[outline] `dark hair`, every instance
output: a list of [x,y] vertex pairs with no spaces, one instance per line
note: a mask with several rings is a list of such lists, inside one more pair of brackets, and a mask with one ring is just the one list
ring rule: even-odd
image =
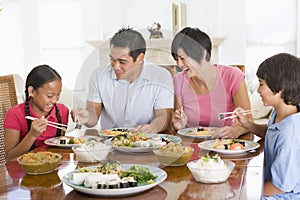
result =
[[[29,86],[31,86],[36,90],[37,90],[45,84],[53,81],[59,79],[61,80],[61,77],[54,69],[47,65],[39,65],[32,69],[30,73],[27,76],[25,84],[25,98],[26,96],[25,108],[26,116],[30,116],[29,102],[30,98],[28,91]],[[58,109],[55,103],[56,116],[58,120],[58,123],[61,123],[61,117]],[[27,119],[28,128],[30,131],[31,125],[31,120]],[[62,130],[58,129],[57,130],[56,136],[60,136],[61,135],[61,131]]]
[[298,105],[300,102],[300,59],[294,56],[287,53],[281,53],[273,56],[267,59],[261,63],[258,69],[256,74],[258,78],[263,79],[274,94],[279,93],[277,92],[282,91],[282,97],[285,103],[289,105]]
[[210,61],[211,57],[211,52],[212,46],[211,41],[208,35],[197,28],[194,28],[186,27],[176,34],[173,40],[171,48],[171,53],[174,59],[177,60],[178,55],[177,54],[177,49],[182,48],[186,54],[188,56],[200,63],[204,55],[204,50],[206,50],[206,58],[205,56],[206,61]]
[[114,46],[115,47],[125,48],[129,48],[130,51],[129,54],[133,59],[133,61],[136,61],[137,57],[142,53],[145,54],[146,50],[146,44],[145,40],[141,34],[131,28],[122,28],[116,33],[114,35],[111,39],[110,42],[110,47]]

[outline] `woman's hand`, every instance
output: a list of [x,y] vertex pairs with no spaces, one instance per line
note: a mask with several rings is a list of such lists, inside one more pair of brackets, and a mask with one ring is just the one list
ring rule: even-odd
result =
[[187,117],[184,111],[182,110],[184,109],[179,109],[181,110],[177,110],[174,112],[172,120],[173,126],[176,130],[179,130],[186,127],[187,121]]
[[40,136],[40,134],[46,130],[47,125],[47,121],[44,116],[41,117],[32,121],[30,130],[30,134],[34,137],[36,138]]

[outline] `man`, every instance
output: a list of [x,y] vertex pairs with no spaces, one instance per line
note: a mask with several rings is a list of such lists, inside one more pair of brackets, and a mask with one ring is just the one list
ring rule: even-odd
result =
[[133,127],[137,131],[145,133],[155,133],[163,131],[169,127],[174,101],[173,83],[170,73],[165,69],[151,63],[144,62],[144,58],[146,50],[146,42],[140,33],[129,28],[123,28],[116,33],[112,38],[110,42],[110,65],[103,67],[97,69],[93,74],[90,81],[86,109],[79,109],[75,111],[78,121],[88,127],[95,126],[101,115],[101,128],[105,129],[117,127]]

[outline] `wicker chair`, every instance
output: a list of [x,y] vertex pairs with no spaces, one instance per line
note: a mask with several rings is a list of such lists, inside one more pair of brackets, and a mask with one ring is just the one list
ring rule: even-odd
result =
[[16,93],[16,91],[14,81],[14,76],[12,75],[9,75],[5,76],[0,76],[0,164],[6,163],[5,162],[4,136],[4,132],[3,123],[6,112],[9,108],[18,104]]

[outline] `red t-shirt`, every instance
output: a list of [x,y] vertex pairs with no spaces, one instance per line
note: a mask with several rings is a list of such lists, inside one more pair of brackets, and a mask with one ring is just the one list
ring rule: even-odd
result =
[[[25,102],[23,103],[17,105],[17,106],[9,108],[7,112],[4,121],[4,125],[3,123],[4,128],[8,128],[20,131],[20,141],[18,142],[21,142],[28,132],[29,130],[27,122],[25,109]],[[49,126],[48,125],[46,129],[35,141],[35,147],[40,146],[45,143],[43,142],[47,139],[51,138],[56,137],[56,133],[57,129],[53,127]],[[61,123],[64,124],[68,124],[69,109],[64,105],[63,104],[55,103],[58,108],[61,118]],[[58,120],[56,116],[56,111],[54,107],[53,108],[47,117],[48,122],[49,121],[58,122]],[[32,108],[29,103],[30,113],[30,115],[33,117],[39,118],[38,117],[34,112]]]

